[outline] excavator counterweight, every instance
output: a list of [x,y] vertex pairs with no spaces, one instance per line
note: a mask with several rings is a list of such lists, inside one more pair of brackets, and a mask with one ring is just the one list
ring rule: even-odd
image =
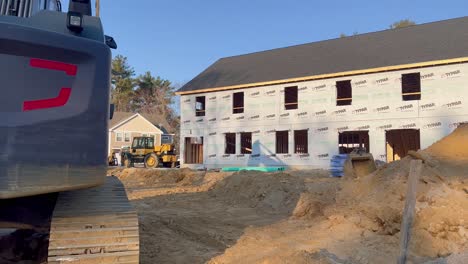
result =
[[[106,177],[107,167],[108,121],[111,115],[109,98],[110,88],[111,56],[110,47],[116,46],[112,38],[105,36],[100,19],[91,15],[91,0],[70,0],[68,13],[61,12],[60,0],[0,0],[0,76],[2,95],[0,99],[0,208],[0,242],[7,229],[48,230],[48,263],[138,263],[139,249],[138,218],[127,198],[124,187],[116,177]],[[32,216],[39,215],[44,218],[39,224],[27,219],[26,215]],[[23,205],[19,211],[14,209],[19,203]],[[3,212],[14,212],[14,217]],[[42,204],[44,208],[38,207],[33,204]]]

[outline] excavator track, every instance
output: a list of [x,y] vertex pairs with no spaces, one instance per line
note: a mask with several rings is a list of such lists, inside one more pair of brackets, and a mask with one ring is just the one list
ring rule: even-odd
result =
[[61,263],[115,263],[128,264],[139,263],[139,242],[138,215],[129,202],[123,184],[115,177],[106,177],[106,184],[94,188],[60,193],[56,204],[51,223],[48,256],[48,263],[52,264]]

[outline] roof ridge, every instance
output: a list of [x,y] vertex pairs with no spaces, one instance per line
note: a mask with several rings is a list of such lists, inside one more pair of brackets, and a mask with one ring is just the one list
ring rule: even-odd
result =
[[229,88],[240,85],[264,83],[275,80],[290,80],[296,78],[359,70],[380,68],[388,66],[406,65],[410,64],[468,57],[468,51],[464,45],[468,40],[468,35],[465,29],[468,24],[468,16],[430,22],[412,26],[394,29],[386,29],[378,31],[365,33],[354,36],[324,40],[227,57],[218,60],[180,88],[177,92],[193,91],[223,87]]
[[356,35],[352,35],[344,37],[339,37],[315,41],[299,44],[288,46],[276,48],[253,52],[248,53],[229,56],[220,58],[216,62],[221,60],[252,55],[255,54],[265,53],[273,51],[304,46],[325,42],[336,40],[348,39],[368,35],[385,32],[390,31],[395,31],[406,30],[410,28],[425,26],[436,23],[446,22],[454,20],[468,19],[468,16],[463,16],[461,17],[451,18],[447,19],[427,22],[421,24],[417,24],[404,27],[396,28],[391,28],[368,32],[362,33]]

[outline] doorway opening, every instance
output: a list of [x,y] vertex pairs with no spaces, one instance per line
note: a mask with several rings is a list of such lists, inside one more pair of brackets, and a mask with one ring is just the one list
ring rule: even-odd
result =
[[390,130],[386,131],[386,148],[387,162],[391,162],[394,161],[399,160],[407,155],[410,150],[416,151],[420,149],[420,129],[398,129],[396,130]]
[[370,148],[369,131],[347,131],[339,133],[339,153],[342,154],[348,154],[352,152],[355,148],[365,149],[365,152],[369,152]]
[[203,137],[186,137],[185,140],[185,150],[184,154],[185,158],[185,164],[203,164]]

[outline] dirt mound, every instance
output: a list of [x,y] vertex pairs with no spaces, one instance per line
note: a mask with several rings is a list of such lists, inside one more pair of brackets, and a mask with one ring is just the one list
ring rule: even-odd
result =
[[230,176],[215,185],[210,194],[214,197],[218,197],[230,205],[235,206],[244,205],[255,208],[271,210],[277,213],[288,211],[292,211],[298,200],[300,195],[304,190],[304,181],[299,177],[291,175],[287,173],[263,173],[248,171],[241,171]]
[[121,169],[112,171],[130,188],[129,195],[139,211],[142,228],[142,263],[335,263],[394,263],[398,257],[401,222],[405,200],[410,163],[415,158],[425,160],[417,189],[417,202],[410,244],[409,263],[465,263],[468,246],[468,146],[468,127],[462,126],[450,135],[431,146],[399,161],[383,165],[373,173],[359,178],[330,178],[328,171],[290,171],[279,173],[243,172],[233,173],[202,172],[187,170],[167,170]]
[[187,169],[158,169],[136,168],[121,168],[119,169],[110,170],[107,174],[116,176],[122,181],[128,185],[135,187],[136,185],[143,186],[151,186],[157,184],[168,184],[189,185],[196,184],[196,182],[200,181],[202,177],[202,173]]
[[348,261],[340,259],[340,258],[324,249],[322,249],[313,253],[303,250],[295,252],[289,252],[281,254],[274,256],[268,257],[258,262],[262,264],[287,264],[291,263],[298,264],[350,264],[354,262]]
[[[219,196],[226,195],[228,201],[247,204],[260,207],[265,205],[263,201],[275,201],[275,205],[285,204],[289,197],[294,197],[295,205],[291,207],[291,217],[272,226],[247,229],[235,246],[227,249],[225,253],[215,258],[211,263],[238,263],[240,259],[250,263],[393,263],[399,254],[399,243],[402,214],[406,197],[407,183],[411,160],[415,157],[422,157],[425,161],[417,188],[417,203],[408,259],[412,263],[423,263],[439,258],[440,263],[452,258],[463,259],[461,263],[468,263],[464,252],[468,252],[468,163],[465,156],[468,152],[465,145],[468,132],[467,127],[461,127],[452,134],[436,143],[429,148],[399,161],[384,165],[372,174],[357,178],[328,179],[319,177],[297,177],[289,175],[293,172],[262,176],[257,175],[237,174],[215,187]],[[285,181],[287,188],[281,188],[280,181]],[[270,199],[277,196],[281,199]],[[269,203],[270,208],[275,208]]]
[[296,206],[292,214],[292,218],[295,219],[306,219],[306,218],[310,219],[322,214],[323,208],[323,202],[317,199],[315,195],[307,192],[301,194]]
[[461,124],[454,132],[435,143],[423,151],[432,156],[442,158],[447,158],[459,160],[463,160],[464,161],[468,159],[468,124]]
[[[423,156],[429,155],[431,160],[423,165],[423,168],[417,188],[417,199],[415,221],[413,227],[413,236],[410,247],[413,253],[421,256],[436,257],[445,256],[452,253],[460,253],[468,250],[468,184],[468,163],[462,162],[468,154],[468,127],[463,126],[447,137],[439,141],[427,149],[420,152]],[[405,200],[411,157],[407,157],[402,160],[385,165],[374,173],[358,179],[346,180],[343,185],[343,189],[338,195],[338,200],[333,211],[340,211],[349,219],[359,218],[358,225],[381,235],[399,236],[403,209]]]

